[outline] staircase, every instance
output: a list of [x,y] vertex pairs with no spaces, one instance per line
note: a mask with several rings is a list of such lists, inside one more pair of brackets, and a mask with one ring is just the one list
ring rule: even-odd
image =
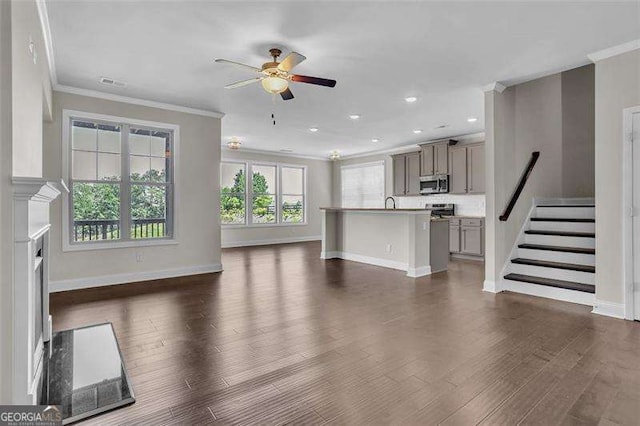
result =
[[588,305],[594,305],[595,293],[595,206],[591,204],[563,204],[538,205],[533,207],[513,249],[510,260],[505,267],[504,274],[503,289],[512,291]]

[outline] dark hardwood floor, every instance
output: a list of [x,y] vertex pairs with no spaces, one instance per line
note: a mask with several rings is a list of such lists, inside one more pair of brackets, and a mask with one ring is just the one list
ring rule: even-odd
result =
[[55,330],[106,321],[113,321],[138,401],[133,405],[86,421],[95,424],[403,424],[608,424],[640,424],[640,324],[593,315],[588,307],[510,293],[495,295],[482,293],[483,265],[469,261],[452,262],[449,271],[417,279],[409,279],[401,272],[347,261],[319,259],[320,244],[310,243],[223,250],[224,273],[52,294],[51,305]]

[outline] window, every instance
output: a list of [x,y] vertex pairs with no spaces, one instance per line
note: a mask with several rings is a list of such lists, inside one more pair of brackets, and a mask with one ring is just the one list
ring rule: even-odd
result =
[[65,247],[69,249],[82,246],[104,247],[110,243],[135,245],[139,241],[169,240],[174,237],[175,227],[173,215],[175,146],[178,127],[103,116],[65,111],[64,115],[65,123],[64,134],[66,158],[64,166],[70,189],[65,215],[69,219],[64,229],[67,235]]
[[[228,161],[221,163],[221,224],[230,226],[253,225],[257,226],[302,224],[306,223],[305,211],[306,201],[306,167],[302,166],[275,164],[269,164],[257,162],[238,162]],[[248,176],[251,176],[251,182],[248,186]]]
[[359,207],[363,208],[376,207],[384,207],[385,181],[385,171],[384,162],[375,162],[341,167],[341,199],[342,207]]

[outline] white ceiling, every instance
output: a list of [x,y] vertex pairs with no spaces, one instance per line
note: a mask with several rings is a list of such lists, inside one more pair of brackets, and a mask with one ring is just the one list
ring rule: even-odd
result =
[[[162,1],[47,1],[58,84],[227,113],[223,121],[223,137],[239,136],[246,148],[269,150],[289,149],[299,154],[326,157],[334,148],[347,155],[388,148],[431,139],[483,131],[483,86],[494,81],[510,84],[589,63],[586,54],[640,38],[639,1],[617,2],[324,2],[314,1],[280,2]],[[300,52],[309,58],[294,70],[301,74],[337,79],[338,85],[333,89],[293,82],[294,101],[274,100],[257,84],[231,90],[222,89],[225,84],[252,77],[251,71],[212,62],[214,58],[225,58],[258,66],[267,60],[270,46]],[[101,75],[127,82],[127,88],[108,87],[97,82]],[[416,103],[408,104],[403,99],[410,94],[420,97]],[[361,114],[361,120],[349,120],[348,114]],[[276,114],[277,126],[271,125],[271,112]],[[467,117],[479,117],[476,123],[467,123]],[[424,134],[414,135],[412,129],[424,129]],[[308,131],[313,125],[320,129],[315,134]]]

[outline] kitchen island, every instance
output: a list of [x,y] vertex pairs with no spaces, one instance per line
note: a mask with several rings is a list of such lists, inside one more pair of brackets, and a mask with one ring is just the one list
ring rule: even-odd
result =
[[321,258],[325,259],[338,258],[406,271],[408,277],[419,277],[446,270],[449,258],[449,220],[431,217],[431,210],[425,209],[344,208],[334,207],[326,207],[322,209],[322,243]]

